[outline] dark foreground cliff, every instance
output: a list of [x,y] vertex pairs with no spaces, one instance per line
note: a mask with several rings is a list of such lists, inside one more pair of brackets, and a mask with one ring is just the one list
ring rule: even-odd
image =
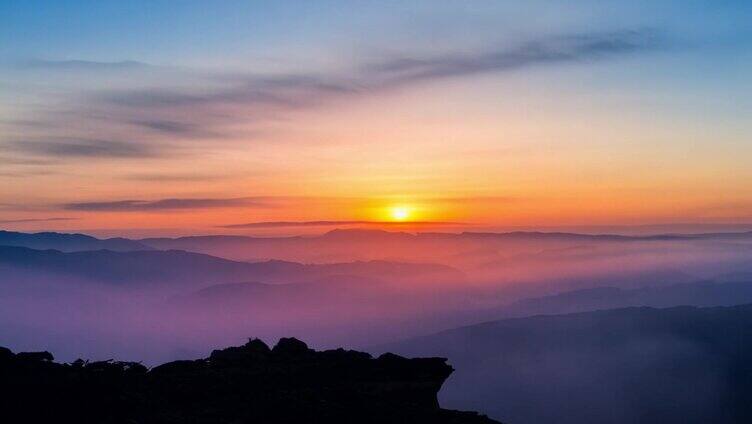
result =
[[260,340],[252,340],[243,346],[214,351],[208,359],[169,362],[149,370],[141,364],[126,362],[86,362],[80,360],[70,364],[54,363],[51,353],[15,353],[0,347],[0,421],[62,423],[265,423],[447,423],[488,424],[497,422],[475,413],[444,410],[439,407],[436,395],[445,380],[454,370],[441,358],[406,359],[389,353],[374,359],[367,353],[341,350],[315,351],[296,339],[282,339],[272,350]]

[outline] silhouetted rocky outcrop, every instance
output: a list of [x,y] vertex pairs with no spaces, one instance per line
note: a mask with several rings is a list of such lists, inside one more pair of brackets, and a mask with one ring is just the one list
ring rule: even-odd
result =
[[55,363],[50,352],[31,352],[14,354],[8,349],[0,348],[0,393],[3,406],[0,419],[13,417],[14,422],[79,423],[403,423],[493,423],[497,422],[475,413],[444,410],[439,407],[436,395],[444,381],[453,371],[443,358],[408,359],[389,353],[373,359],[368,353],[343,350],[314,351],[301,341],[284,337],[272,350],[260,340],[254,339],[242,346],[216,350],[207,359],[175,361],[149,369],[138,363],[109,361],[93,362],[78,360],[70,364]]

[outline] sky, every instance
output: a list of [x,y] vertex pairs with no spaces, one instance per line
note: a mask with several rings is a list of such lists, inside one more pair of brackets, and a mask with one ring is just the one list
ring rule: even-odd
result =
[[685,223],[752,224],[752,2],[738,0],[632,1],[378,1],[210,1],[0,1],[0,228],[29,231],[53,229],[148,234],[167,229],[183,233],[251,233],[320,231],[339,226],[406,226],[413,229],[635,225]]

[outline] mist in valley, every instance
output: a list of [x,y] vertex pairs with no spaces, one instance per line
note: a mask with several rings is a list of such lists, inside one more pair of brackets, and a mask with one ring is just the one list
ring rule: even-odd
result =
[[727,305],[751,300],[746,278],[752,270],[752,234],[744,233],[691,236],[595,236],[555,233],[451,234],[340,230],[316,236],[285,238],[226,237],[221,236],[121,241],[116,251],[111,240],[89,240],[85,250],[69,236],[47,237],[6,233],[0,253],[1,284],[0,289],[0,334],[5,344],[20,350],[53,349],[64,359],[125,357],[153,362],[201,355],[215,347],[254,336],[271,341],[283,336],[299,336],[317,347],[341,346],[366,348],[459,326],[508,317],[573,312],[626,306]]

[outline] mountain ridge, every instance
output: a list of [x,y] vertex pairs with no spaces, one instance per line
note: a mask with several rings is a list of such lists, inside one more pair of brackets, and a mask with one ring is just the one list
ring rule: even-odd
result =
[[449,357],[459,370],[441,393],[442,402],[452,408],[482,409],[491,416],[522,424],[545,422],[569,423],[595,422],[616,424],[642,422],[683,423],[732,423],[749,422],[752,417],[752,372],[747,365],[752,361],[752,303],[734,306],[701,307],[679,306],[668,308],[632,307],[553,315],[539,315],[490,321],[451,329],[386,345],[381,348],[403,355],[436,356]]
[[93,250],[104,249],[116,251],[143,250],[153,250],[153,248],[135,240],[119,237],[103,239],[96,238],[92,236],[80,233],[43,232],[29,233],[0,230],[0,245],[16,246],[41,249],[53,249],[68,252],[82,250]]
[[20,271],[67,275],[96,280],[120,282],[175,282],[179,281],[209,283],[227,283],[261,279],[267,282],[302,282],[328,275],[348,274],[369,276],[376,271],[387,277],[400,277],[405,278],[435,274],[461,276],[459,272],[450,267],[436,264],[420,264],[385,261],[359,261],[325,264],[307,264],[277,259],[258,262],[235,261],[206,254],[182,250],[144,250],[123,252],[106,250],[67,252],[51,249],[41,250],[15,246],[0,246],[0,265]]

